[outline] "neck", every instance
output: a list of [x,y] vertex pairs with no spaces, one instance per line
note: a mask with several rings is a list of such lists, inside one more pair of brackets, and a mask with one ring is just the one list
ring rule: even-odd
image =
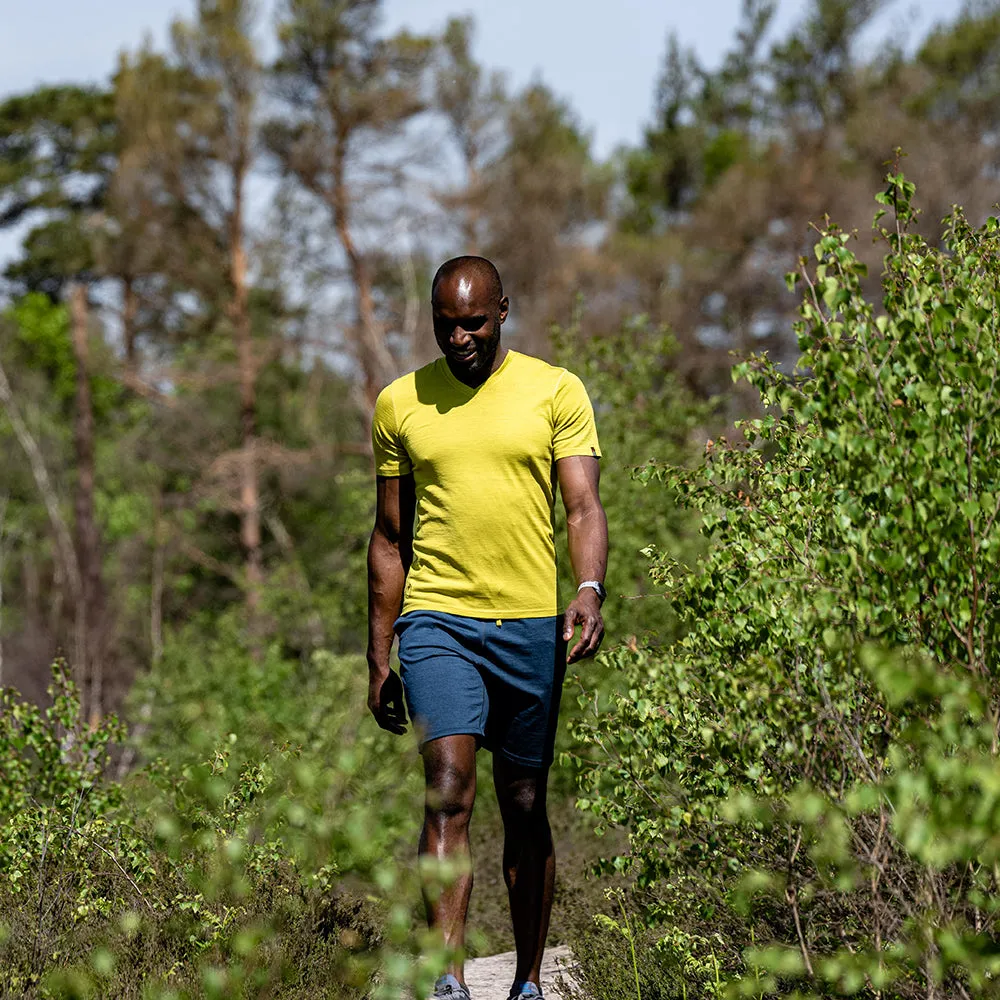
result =
[[508,349],[500,343],[494,354],[491,364],[476,372],[471,372],[456,369],[446,357],[446,361],[452,373],[457,379],[470,387],[475,388],[483,384],[493,374],[499,369],[505,359]]

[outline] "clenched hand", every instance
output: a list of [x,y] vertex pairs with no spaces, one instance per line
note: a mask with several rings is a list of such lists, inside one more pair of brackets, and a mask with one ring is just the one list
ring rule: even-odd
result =
[[591,588],[584,588],[568,606],[564,615],[563,628],[563,637],[568,643],[573,637],[576,625],[583,625],[580,638],[569,652],[566,663],[572,663],[595,654],[599,648],[604,636],[604,627],[600,601],[596,593]]
[[380,671],[370,670],[368,702],[368,706],[379,726],[384,729],[396,734],[406,733],[406,715],[402,683],[397,673],[389,668]]

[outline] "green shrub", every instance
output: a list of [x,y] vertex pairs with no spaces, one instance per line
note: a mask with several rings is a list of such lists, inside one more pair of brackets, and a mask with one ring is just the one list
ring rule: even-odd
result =
[[428,961],[441,960],[441,950],[428,935],[415,931],[418,888],[395,865],[395,847],[413,812],[410,788],[399,780],[377,732],[360,736],[342,727],[358,692],[356,662],[345,672],[318,654],[313,668],[326,679],[320,704],[329,733],[321,755],[290,741],[265,753],[240,751],[240,737],[232,732],[203,759],[160,759],[119,781],[109,752],[122,733],[113,719],[91,730],[80,718],[77,694],[63,670],[56,669],[52,707],[45,712],[4,692],[0,755],[7,776],[0,795],[0,884],[2,996],[233,997],[264,995],[293,997],[368,996],[374,987],[393,997],[408,983],[427,980]]
[[785,373],[758,357],[734,370],[760,390],[766,415],[739,425],[739,440],[710,442],[698,470],[648,465],[640,478],[662,483],[700,515],[711,548],[689,570],[661,552],[656,573],[683,614],[688,630],[667,652],[619,649],[609,656],[629,688],[577,725],[591,752],[580,757],[582,804],[608,823],[628,826],[631,850],[617,865],[634,876],[633,903],[681,967],[721,968],[720,977],[698,973],[684,983],[691,995],[715,995],[727,985],[750,994],[993,995],[999,968],[997,790],[1000,786],[996,568],[1000,561],[1000,364],[1000,226],[994,218],[973,230],[956,208],[939,248],[910,233],[912,185],[895,174],[881,199],[896,217],[879,235],[887,242],[881,311],[864,296],[864,269],[851,250],[849,235],[830,227],[820,232],[814,268],[804,260],[790,284],[804,287],[797,333],[803,354],[797,372]]
[[[660,490],[644,488],[631,474],[655,457],[673,464],[684,464],[695,457],[693,439],[699,428],[714,418],[715,403],[697,401],[673,372],[678,346],[666,331],[654,327],[640,316],[610,335],[583,338],[577,321],[566,328],[551,329],[556,358],[584,380],[594,407],[602,449],[601,496],[608,519],[612,552],[606,582],[610,598],[603,611],[611,643],[637,636],[652,644],[666,644],[677,634],[677,612],[650,579],[650,561],[642,554],[650,546],[679,555],[693,555],[698,543],[695,519],[690,512],[666,498]],[[576,586],[566,554],[564,515],[559,506],[557,551],[560,555],[560,591],[565,604]]]

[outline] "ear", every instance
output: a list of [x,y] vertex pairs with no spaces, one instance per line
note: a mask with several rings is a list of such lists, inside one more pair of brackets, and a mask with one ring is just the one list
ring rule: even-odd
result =
[[508,316],[509,308],[509,298],[505,296],[499,301],[498,311],[498,315],[500,323],[503,324]]

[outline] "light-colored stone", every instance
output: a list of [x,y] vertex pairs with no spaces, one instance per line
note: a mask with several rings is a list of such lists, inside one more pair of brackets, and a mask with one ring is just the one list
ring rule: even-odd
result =
[[[506,1000],[513,977],[516,964],[516,956],[514,951],[467,961],[465,968],[465,979],[474,1000]],[[572,1000],[572,994],[566,987],[573,987],[573,958],[568,947],[562,946],[546,950],[542,967],[541,987],[546,1000]]]

